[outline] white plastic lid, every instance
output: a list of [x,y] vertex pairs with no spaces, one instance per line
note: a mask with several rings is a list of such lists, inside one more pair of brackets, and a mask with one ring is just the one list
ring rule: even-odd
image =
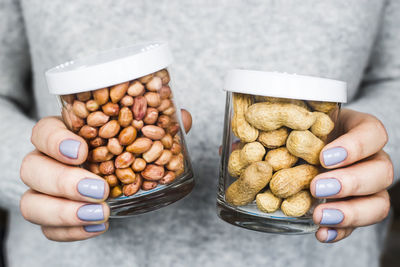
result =
[[50,93],[59,95],[83,92],[103,88],[138,78],[165,68],[172,63],[172,56],[168,44],[164,42],[148,42],[127,47],[119,48],[103,52],[93,55],[64,63],[46,71],[45,75]]
[[233,92],[274,97],[309,100],[335,102],[339,102],[343,103],[347,102],[347,84],[343,81],[293,74],[274,72],[268,72],[248,70],[242,70],[236,69],[228,72],[225,81],[224,90]]

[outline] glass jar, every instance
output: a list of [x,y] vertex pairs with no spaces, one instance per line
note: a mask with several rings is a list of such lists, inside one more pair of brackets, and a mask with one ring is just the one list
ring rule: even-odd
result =
[[167,43],[152,42],[104,52],[84,58],[67,62],[47,71],[46,78],[50,93],[58,95],[62,109],[62,118],[69,129],[85,139],[89,148],[88,159],[82,166],[105,179],[110,187],[110,195],[107,201],[111,210],[111,217],[122,217],[151,211],[173,203],[188,194],[194,186],[193,174],[184,138],[179,110],[174,101],[170,75],[167,67],[172,63],[172,56]]
[[325,144],[334,139],[341,103],[346,101],[347,84],[341,81],[284,73],[243,70],[232,70],[227,75],[224,88],[227,92],[222,153],[217,198],[217,212],[219,217],[228,223],[256,231],[286,234],[314,233],[319,227],[313,223],[312,214],[315,206],[325,200],[316,200],[310,195],[309,187],[311,180],[319,173],[324,171],[320,163],[320,153]]

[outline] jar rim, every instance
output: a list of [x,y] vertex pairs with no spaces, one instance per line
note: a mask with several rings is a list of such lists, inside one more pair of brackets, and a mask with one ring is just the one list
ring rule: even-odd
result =
[[104,51],[91,55],[68,61],[52,68],[45,72],[45,76],[49,91],[52,94],[62,95],[83,92],[107,87],[124,82],[135,79],[160,70],[169,66],[172,62],[173,58],[167,42],[157,41],[141,43],[133,45]]
[[233,69],[228,72],[225,79],[224,88],[225,91],[248,94],[275,97],[305,100],[334,102],[347,103],[347,83],[343,81],[331,79],[309,76],[279,72],[273,72],[249,70],[237,69]]

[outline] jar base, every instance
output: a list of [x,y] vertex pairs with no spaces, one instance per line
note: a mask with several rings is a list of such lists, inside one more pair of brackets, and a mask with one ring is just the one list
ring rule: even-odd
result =
[[111,199],[107,201],[107,202],[110,207],[110,218],[123,218],[132,216],[144,213],[158,209],[169,205],[181,199],[187,195],[191,192],[193,188],[195,183],[193,177],[193,173],[194,172],[190,171],[176,181],[162,189],[157,191],[150,194],[146,194],[142,196],[132,198],[120,199]]
[[242,212],[238,210],[233,208],[222,201],[218,199],[217,202],[217,213],[220,218],[225,221],[233,225],[252,230],[261,232],[270,233],[290,235],[294,235],[314,233],[318,230],[318,225],[313,224],[312,218],[297,218],[289,217],[286,219],[272,219],[257,216]]

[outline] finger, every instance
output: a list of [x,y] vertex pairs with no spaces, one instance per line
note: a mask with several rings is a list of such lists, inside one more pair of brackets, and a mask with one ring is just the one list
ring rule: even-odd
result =
[[372,155],[376,153],[384,147],[388,140],[388,136],[384,126],[378,119],[371,115],[349,110],[343,110],[344,115],[342,115],[340,119],[344,120],[343,128],[346,133],[324,147],[320,154],[320,160],[323,166],[327,168],[335,168],[348,165]]
[[49,240],[67,242],[83,240],[91,238],[102,234],[107,231],[109,227],[109,223],[103,223],[101,224],[84,226],[66,227],[62,227],[42,226],[42,232]]
[[333,243],[341,240],[349,236],[354,230],[354,228],[332,228],[322,227],[318,229],[319,230],[315,233],[316,239],[323,243]]
[[48,195],[70,199],[85,202],[101,202],[105,200],[109,194],[109,187],[106,181],[100,177],[82,168],[65,165],[55,160],[44,155],[37,151],[33,151],[25,157],[21,166],[20,175],[22,180],[26,185],[34,190]]
[[338,169],[320,174],[313,179],[310,185],[310,190],[313,196],[319,198],[341,198],[351,196],[358,196],[374,194],[383,190],[390,186],[392,184],[394,175],[393,165],[388,154],[381,150],[381,151],[366,160],[350,166],[350,167]]
[[188,133],[190,130],[192,126],[192,117],[190,113],[185,109],[181,109],[182,123],[183,121],[184,128],[186,133]]
[[88,148],[86,143],[83,138],[68,130],[63,122],[58,117],[48,117],[43,119],[42,119],[33,127],[31,139],[32,144],[41,152],[59,161],[67,164],[78,165],[83,163],[87,159]]
[[371,225],[379,222],[386,218],[390,209],[390,204],[388,192],[386,190],[369,196],[361,197],[357,197],[349,200],[336,202],[330,202],[318,205],[315,209],[313,215],[313,219],[316,224],[323,226],[329,226],[337,228],[355,227]]
[[39,193],[29,189],[22,197],[20,203],[20,209],[22,214],[25,219],[33,223],[48,226],[78,226],[92,224],[98,224],[107,221],[110,213],[109,207],[104,203],[94,204],[90,204],[82,202],[77,202],[51,196]]

